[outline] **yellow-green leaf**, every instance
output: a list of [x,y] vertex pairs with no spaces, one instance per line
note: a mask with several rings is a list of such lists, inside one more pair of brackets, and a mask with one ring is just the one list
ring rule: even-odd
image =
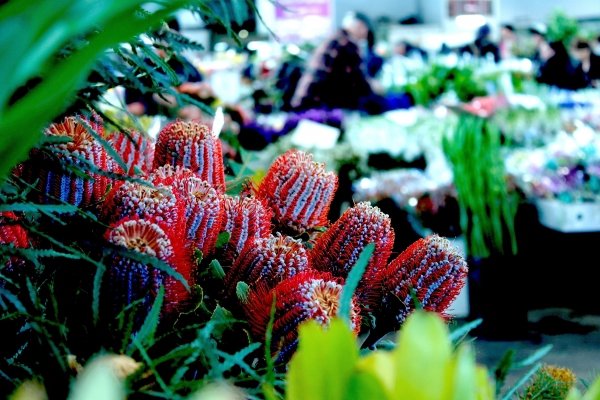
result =
[[350,377],[358,359],[358,349],[355,338],[344,322],[336,319],[325,329],[313,320],[301,326],[299,332],[299,348],[290,363],[287,376],[288,384],[286,395],[286,399],[291,400],[309,399],[314,400],[340,400],[344,399]]
[[445,392],[446,373],[451,361],[451,344],[449,339],[447,327],[439,316],[422,312],[415,312],[406,321],[399,335],[398,346],[393,352],[396,370],[396,376],[394,392],[394,398],[403,399],[415,399],[432,400],[442,399]]

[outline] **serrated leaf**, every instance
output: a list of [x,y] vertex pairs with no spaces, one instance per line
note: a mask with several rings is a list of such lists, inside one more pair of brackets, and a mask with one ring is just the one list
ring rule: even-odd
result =
[[160,314],[164,298],[164,292],[165,294],[164,286],[161,286],[150,311],[147,316],[141,328],[135,336],[134,341],[145,347],[151,347],[154,343],[154,336],[159,323]]
[[360,254],[356,263],[351,269],[343,287],[340,297],[340,305],[338,315],[340,318],[350,324],[351,301],[355,291],[365,271],[371,257],[375,249],[375,243],[369,243]]
[[481,319],[477,319],[461,326],[454,330],[450,334],[450,338],[453,343],[457,343],[459,341],[463,338],[474,329],[480,325],[484,321]]
[[247,302],[250,289],[249,285],[245,282],[241,281],[237,283],[236,288],[236,295],[238,299],[241,303],[245,303]]

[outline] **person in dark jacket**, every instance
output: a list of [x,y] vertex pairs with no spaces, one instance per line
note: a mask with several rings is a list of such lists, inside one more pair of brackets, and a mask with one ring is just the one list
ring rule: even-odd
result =
[[537,82],[563,89],[573,90],[581,88],[581,83],[576,74],[576,69],[562,41],[556,41],[549,44],[553,54],[540,66],[537,77]]
[[343,29],[340,30],[316,49],[299,82],[291,104],[297,109],[323,108],[362,109],[376,114],[379,102],[370,84],[369,68],[361,54],[361,47],[368,49],[369,45],[369,38],[374,41],[369,25],[363,21],[365,17],[361,17],[354,13],[344,19]]
[[500,54],[498,46],[491,41],[491,27],[486,23],[477,30],[475,41],[461,48],[459,52],[462,54],[471,54],[475,57],[484,58],[491,55],[496,63],[500,60]]
[[575,73],[581,87],[600,87],[600,56],[593,53],[590,45],[587,41],[581,40],[577,40],[573,47],[573,53],[574,57],[578,62]]

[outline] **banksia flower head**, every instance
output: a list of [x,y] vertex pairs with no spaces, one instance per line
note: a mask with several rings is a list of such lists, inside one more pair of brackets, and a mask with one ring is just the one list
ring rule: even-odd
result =
[[363,283],[373,278],[376,273],[385,266],[391,253],[395,237],[389,216],[380,211],[379,208],[371,206],[369,202],[361,202],[345,211],[343,215],[323,234],[318,238],[313,249],[310,253],[311,266],[319,270],[329,272],[335,276],[345,278],[358,259],[359,255],[369,243],[375,243],[375,250],[369,262],[362,281]]
[[110,139],[110,143],[115,150],[120,156],[128,168],[126,174],[130,176],[137,175],[136,170],[143,175],[149,174],[152,169],[155,148],[154,142],[148,137],[137,131],[131,131],[129,135],[119,132],[114,133]]
[[250,285],[260,284],[270,289],[283,280],[309,269],[307,252],[301,241],[277,233],[275,236],[271,235],[265,238],[256,239],[245,246],[241,253],[236,259],[225,277],[225,284],[226,292],[230,297],[235,297],[237,283],[242,281]]
[[220,260],[226,263],[231,263],[239,254],[247,243],[251,242],[255,239],[267,237],[270,233],[271,225],[271,211],[265,207],[262,202],[253,197],[233,197],[225,195],[224,200],[224,218],[221,230],[229,233],[230,237],[229,241],[223,249],[223,254]]
[[[165,285],[165,294],[164,303],[166,312],[174,310],[179,305],[188,298],[189,294],[183,284],[159,269],[124,255],[116,254],[110,259],[110,266],[108,270],[109,282],[104,286],[109,293],[110,299],[118,311],[123,307],[138,299],[144,298],[143,304],[145,308],[149,308],[161,285]],[[179,233],[163,223],[150,219],[124,218],[111,226],[106,232],[105,237],[108,242],[126,249],[135,251],[143,255],[155,257],[168,264],[185,278],[190,286],[192,282],[192,265],[179,237]]]
[[38,201],[45,202],[64,201],[77,206],[89,206],[100,201],[105,196],[112,179],[92,171],[88,173],[91,179],[73,174],[65,169],[66,166],[80,166],[85,171],[89,170],[87,163],[100,170],[107,171],[115,171],[115,165],[114,160],[108,156],[104,148],[88,131],[84,124],[87,124],[101,136],[104,132],[98,116],[93,122],[82,118],[83,123],[75,117],[66,117],[63,122],[50,125],[44,133],[48,136],[66,137],[71,140],[66,143],[52,144],[47,147],[56,158],[37,150],[32,151],[30,158],[20,169],[20,173],[23,179],[29,182],[37,182],[37,188],[42,194]]
[[188,246],[201,251],[204,256],[208,255],[214,251],[218,236],[222,225],[225,212],[222,195],[213,187],[207,182],[201,180],[195,177],[188,177],[175,184],[182,194],[185,205],[186,237]]
[[373,309],[381,311],[388,320],[394,317],[396,324],[402,324],[406,318],[414,309],[413,301],[411,297],[411,290],[415,291],[416,296],[425,310],[436,312],[443,315],[450,304],[459,294],[465,283],[468,270],[464,260],[451,245],[447,239],[434,235],[423,239],[419,239],[393,260],[387,268],[379,272],[371,288],[379,293],[374,298]]
[[[28,248],[31,246],[30,239],[28,232],[21,224],[17,215],[12,212],[0,212],[0,245],[11,245],[17,248]],[[14,256],[8,258],[6,265],[9,271],[13,270],[19,266],[23,265],[25,261],[19,257]]]
[[178,166],[174,167],[170,165],[163,165],[153,170],[149,177],[151,183],[156,186],[161,186],[159,185],[176,187],[181,192],[180,182],[186,178],[193,177],[199,178],[199,175],[196,174],[189,169]]
[[531,382],[525,391],[523,399],[527,400],[540,399],[563,399],[567,398],[570,391],[575,385],[577,380],[576,376],[570,369],[558,367],[550,365],[544,365],[534,376]]
[[325,226],[328,222],[327,217],[330,205],[337,187],[337,176],[331,172],[326,172],[323,164],[314,162],[311,155],[297,150],[290,150],[277,158],[267,172],[258,190],[258,197],[265,201],[273,211],[273,217],[275,222],[279,227],[288,228],[300,233],[318,226]]
[[186,122],[179,120],[168,124],[159,134],[157,141],[154,162],[155,168],[165,165],[178,166],[188,168],[215,187],[220,193],[224,193],[225,183],[222,150],[219,138],[211,131],[209,127],[196,121]]
[[[250,323],[253,335],[260,340],[264,340],[273,301],[275,296],[275,315],[272,333],[272,352],[277,354],[278,361],[285,362],[291,357],[297,345],[298,327],[303,321],[314,320],[325,326],[329,324],[330,320],[337,315],[342,287],[342,280],[334,277],[329,274],[316,271],[308,271],[296,275],[283,281],[269,291],[259,288],[251,292],[244,308]],[[352,300],[351,313],[352,329],[358,334],[361,319],[356,301]]]
[[172,226],[179,226],[183,223],[184,205],[180,198],[174,194],[171,188],[165,186],[151,187],[128,181],[113,189],[110,193],[106,200],[104,209],[109,220],[115,221],[125,217],[154,218],[158,221],[163,221]]

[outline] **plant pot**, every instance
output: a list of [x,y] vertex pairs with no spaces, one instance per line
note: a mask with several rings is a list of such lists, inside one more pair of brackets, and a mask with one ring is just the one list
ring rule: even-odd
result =
[[528,337],[528,330],[527,307],[524,281],[521,276],[522,271],[520,259],[515,256],[494,256],[489,258],[469,260],[469,291],[470,319],[482,318],[483,322],[474,333],[477,337],[493,340],[513,340],[524,339]]

